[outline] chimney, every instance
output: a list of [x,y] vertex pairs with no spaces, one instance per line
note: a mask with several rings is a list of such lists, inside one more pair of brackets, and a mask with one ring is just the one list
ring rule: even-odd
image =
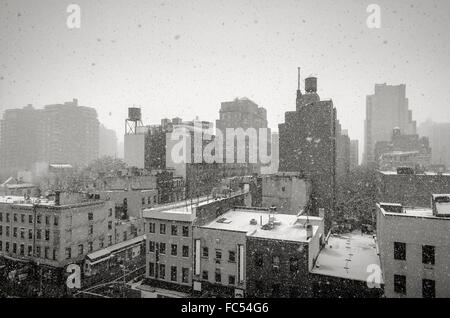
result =
[[61,203],[60,198],[61,192],[58,190],[56,190],[55,193],[55,204],[56,206],[60,206],[60,201]]

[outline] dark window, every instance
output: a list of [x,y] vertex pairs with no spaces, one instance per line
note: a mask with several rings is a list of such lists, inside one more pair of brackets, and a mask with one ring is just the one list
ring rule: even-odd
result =
[[155,223],[149,223],[149,232],[151,233],[155,233]]
[[272,267],[275,269],[279,269],[280,265],[280,260],[279,256],[273,256],[272,259]]
[[45,240],[48,241],[50,240],[50,231],[49,230],[45,230]]
[[34,223],[33,222],[33,216],[31,215],[29,215],[28,219],[30,224]]
[[30,229],[28,231],[28,238],[30,241],[33,237],[33,231],[34,230]]
[[427,264],[434,265],[435,263],[435,246],[425,245],[423,246],[422,247],[422,262],[423,264]]
[[92,223],[90,226],[89,224],[89,235],[92,235],[94,231]]
[[17,244],[15,243],[13,243],[13,253],[16,254],[17,252]]
[[20,255],[23,256],[24,256],[25,252],[25,248],[24,244],[21,244],[20,247]]
[[[113,213],[113,209],[111,208],[109,208],[109,217],[112,217]],[[55,225],[56,225],[56,224],[55,223]]]
[[229,285],[235,285],[235,276],[233,275],[229,275],[229,277],[228,281]]
[[41,223],[41,214],[40,216],[38,213],[36,222],[39,224]]
[[108,230],[112,230],[112,221],[109,221],[108,224]]
[[255,256],[254,262],[255,260],[255,266],[260,267],[264,266],[263,265],[263,255],[260,253],[256,253]]
[[394,290],[397,294],[398,293],[406,295],[406,276],[400,275],[396,275],[395,273],[394,278]]
[[207,280],[208,280],[208,271],[203,271],[202,274],[202,279]]
[[82,255],[84,252],[84,248],[83,244],[79,244],[81,245],[78,245],[78,255]]
[[222,251],[220,249],[216,249],[215,254],[216,252],[216,260],[219,260],[220,261],[222,257]]
[[182,229],[183,234],[182,232],[182,234],[184,237],[188,237],[189,235],[189,227],[187,226],[183,226]]
[[37,230],[36,231],[36,239],[40,240],[41,238],[41,230],[39,229]]
[[45,217],[45,223],[46,225],[50,225],[50,217],[51,216],[47,215]]
[[396,242],[394,242],[394,259],[399,260],[405,260],[406,258],[406,243]]
[[91,221],[93,220],[93,214],[94,213],[90,212],[88,214],[88,220]]
[[174,237],[175,236],[178,234],[177,231],[178,233],[177,229],[177,225],[171,225],[171,233]]
[[58,226],[58,222],[59,224],[58,220],[59,222],[58,216],[54,216],[54,225],[57,226]]
[[189,257],[189,246],[183,246],[182,249],[182,256],[185,257]]
[[182,268],[182,283],[188,283],[189,281],[189,268]]
[[17,237],[17,229],[15,226],[13,229],[13,237]]
[[425,298],[435,298],[435,282],[434,280],[424,279],[422,281],[422,297]]
[[155,264],[153,263],[149,263],[149,276],[154,277],[155,275]]
[[6,222],[9,223],[10,221],[10,214],[8,213],[6,213]]
[[171,255],[173,256],[177,256],[177,246],[176,244],[172,244],[171,247]]
[[229,257],[228,261],[231,262],[235,262],[236,260],[236,255],[235,251],[229,251]]
[[203,247],[202,252],[202,257],[208,258],[209,256],[209,251],[208,247]]
[[216,269],[215,274],[215,282],[220,283],[221,283],[221,271],[220,269]]
[[299,268],[299,262],[298,258],[292,257],[290,259],[290,271],[293,272],[297,272]]
[[176,283],[177,279],[177,267],[175,266],[171,266],[171,281],[175,281]]
[[13,214],[13,221],[16,222],[17,222],[18,218],[17,220],[17,214]]
[[159,276],[161,279],[165,279],[165,264],[160,264]]
[[155,250],[155,242],[153,241],[149,241],[149,252],[154,252]]
[[164,224],[160,224],[160,234],[165,234],[166,232],[166,225]]
[[23,214],[21,214],[21,223],[25,223],[25,215]]
[[88,242],[88,250],[90,254],[93,250],[93,242]]
[[3,214],[4,213],[0,212],[0,222],[3,222]]
[[164,243],[160,243],[159,246],[159,251],[161,254],[165,254],[166,252],[166,244]]

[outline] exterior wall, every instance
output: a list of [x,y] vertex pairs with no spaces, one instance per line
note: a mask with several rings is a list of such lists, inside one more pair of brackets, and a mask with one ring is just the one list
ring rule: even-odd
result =
[[[395,215],[384,213],[378,206],[377,211],[377,236],[383,274],[385,285],[385,296],[389,298],[398,297],[418,298],[422,297],[422,279],[429,279],[435,281],[435,291],[436,297],[450,297],[450,273],[448,269],[448,264],[450,264],[450,219],[438,218],[425,218],[413,217],[405,215]],[[435,246],[435,265],[422,264],[422,245],[428,245]],[[406,276],[406,295],[399,294],[394,291],[394,274],[402,275]],[[394,242],[406,243],[406,260],[394,260]]]
[[133,167],[142,168],[142,170],[145,166],[144,162],[145,156],[144,146],[145,142],[145,134],[125,134],[124,139],[124,160],[127,165]]
[[405,206],[412,206],[429,207],[431,195],[438,193],[450,193],[450,174],[435,174],[431,175],[419,174],[410,175],[406,174],[386,174],[379,171],[377,178],[377,202],[393,202],[400,203]]
[[[275,297],[273,298],[286,297],[292,298],[299,297],[309,297],[311,294],[311,290],[308,267],[308,244],[274,240],[267,240],[249,237],[248,236],[247,241],[246,265],[247,293],[248,297]],[[272,256],[279,256],[280,260],[280,267],[277,269],[272,266]],[[262,267],[255,264],[256,255],[261,255],[263,262]],[[295,258],[298,262],[297,269],[290,267],[290,258]]]
[[297,176],[287,176],[280,174],[276,175],[264,176],[262,179],[262,206],[267,207],[274,205],[277,207],[277,212],[289,214],[298,214],[300,209],[305,208],[309,201],[311,193],[311,186],[310,182]]
[[383,296],[383,288],[368,288],[366,281],[359,281],[335,277],[313,274],[311,275],[312,285],[312,297],[317,298],[379,298]]
[[131,217],[138,218],[142,218],[142,209],[152,207],[158,203],[158,191],[155,189],[151,190],[143,190],[115,191],[100,191],[100,199],[105,200],[110,200],[114,202],[116,213],[116,218],[122,218],[121,214],[125,211],[126,218]]
[[[200,241],[200,274],[194,276],[194,281],[201,283],[201,291],[195,291],[203,295],[216,295],[234,297],[235,293],[235,289],[245,290],[246,286],[245,269],[243,273],[244,278],[241,282],[239,279],[239,255],[238,245],[243,246],[244,256],[246,252],[246,233],[244,232],[218,230],[199,227],[193,227],[193,233],[194,243],[198,238]],[[216,249],[222,250],[222,257],[220,261],[216,260]],[[215,278],[216,270],[220,270],[221,276],[221,281],[217,282]],[[229,251],[235,252],[235,261],[229,261]],[[207,246],[209,254],[207,258],[203,256],[203,248]],[[235,280],[234,284],[229,284],[229,276],[234,276]],[[203,278],[203,271],[208,271],[208,279]],[[245,256],[243,260],[243,268],[246,269]]]
[[[192,265],[193,261],[192,254],[192,227],[190,222],[173,221],[169,220],[147,218],[145,227],[147,238],[146,248],[148,252],[146,266],[146,280],[148,284],[152,286],[170,289],[178,291],[189,292],[192,287]],[[171,281],[171,267],[176,265],[177,271],[177,277],[176,281]],[[189,273],[187,282],[182,282],[182,268],[188,269]],[[178,236],[171,235],[171,225],[176,225],[178,229]],[[177,256],[171,255],[171,244],[177,244]],[[165,265],[165,277],[161,278],[159,269],[161,264]],[[150,263],[155,264],[155,275],[151,276],[149,271]],[[189,250],[188,257],[182,257],[183,246],[187,246]],[[160,243],[165,243],[165,254],[161,254],[158,249]],[[160,234],[160,224],[166,224],[166,234]],[[188,227],[189,236],[183,236],[182,230],[183,226]],[[150,224],[154,224],[155,228],[155,233],[149,233]],[[150,251],[150,242],[155,242],[155,252]]]

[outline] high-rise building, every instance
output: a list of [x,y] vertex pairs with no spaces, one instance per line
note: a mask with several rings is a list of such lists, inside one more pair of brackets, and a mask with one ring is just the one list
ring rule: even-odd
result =
[[102,125],[100,125],[99,130],[99,157],[108,156],[114,157],[115,158],[118,156],[117,151],[118,153],[117,146],[117,137],[115,132],[113,129],[109,129]]
[[390,140],[392,130],[396,127],[400,128],[402,134],[416,134],[416,122],[412,120],[412,113],[408,106],[408,100],[406,97],[406,84],[397,85],[375,84],[375,93],[366,97],[365,141],[365,146],[363,160],[363,164],[370,164],[375,162],[375,146],[378,141],[386,141]]
[[359,141],[357,140],[350,140],[350,171],[354,170],[355,168],[359,166]]
[[428,120],[418,126],[418,131],[421,136],[425,136],[429,138],[431,149],[431,156],[432,164],[439,165],[445,165],[447,169],[450,168],[450,123],[438,123]]
[[3,113],[3,117],[0,122],[1,126],[0,143],[0,174],[9,175],[15,174],[17,171],[32,168],[33,164],[41,159],[40,134],[39,115],[40,111],[29,105],[21,109],[11,109],[7,110]]
[[341,125],[337,119],[336,128],[336,152],[337,150],[336,159],[336,175],[338,179],[347,175],[350,171],[350,139],[348,135],[348,130],[341,130]]
[[[226,151],[231,151],[234,155],[235,161],[231,164],[233,165],[237,164],[249,166],[251,172],[259,173],[262,166],[260,160],[259,149],[264,141],[266,148],[266,154],[271,152],[271,133],[268,127],[267,116],[267,112],[265,108],[259,106],[248,98],[237,98],[232,101],[221,103],[220,117],[216,122],[216,130],[221,132],[223,134],[225,147],[229,147],[226,142],[228,136],[227,132],[227,128],[237,129],[241,128],[245,133],[249,129],[255,129],[256,135],[255,140],[250,140],[251,136],[249,133],[249,140],[245,142],[245,163],[237,162],[239,150],[239,139],[235,138],[234,146],[233,149],[224,149],[224,155],[226,155]],[[265,136],[267,140],[260,140],[260,128],[264,129],[267,129]],[[255,163],[251,162],[251,152],[256,152],[256,157],[257,159]]]
[[334,209],[336,194],[336,140],[335,136],[336,126],[336,111],[331,100],[321,100],[317,92],[317,78],[311,76],[305,80],[305,87],[306,93],[302,94],[300,90],[300,70],[299,75],[296,105],[296,111],[285,112],[285,122],[279,125],[279,171],[294,172],[301,172],[312,181],[312,189],[313,209],[317,213],[319,208],[325,208],[325,227],[329,227],[329,219],[326,215]]

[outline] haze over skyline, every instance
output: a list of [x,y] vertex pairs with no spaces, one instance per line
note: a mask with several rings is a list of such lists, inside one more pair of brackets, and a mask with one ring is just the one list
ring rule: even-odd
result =
[[[124,124],[128,108],[134,105],[142,107],[144,124],[159,123],[161,118],[181,117],[187,121],[197,116],[203,120],[215,121],[219,116],[220,102],[246,96],[267,109],[269,125],[276,132],[286,111],[295,110],[295,93],[297,85],[297,65],[302,68],[302,80],[309,75],[318,76],[318,93],[322,99],[333,99],[342,127],[348,130],[351,138],[360,140],[360,153],[363,146],[366,95],[373,94],[375,83],[406,84],[406,92],[413,118],[419,123],[429,118],[439,122],[450,121],[449,103],[450,71],[449,1],[358,1],[213,1],[73,1],[81,7],[81,29],[68,29],[66,25],[68,1],[45,0],[32,2],[21,0],[0,0],[0,111],[32,104],[36,107],[78,99],[79,104],[96,108],[101,122],[107,127],[115,129],[119,139],[123,140]],[[381,8],[381,29],[368,29],[366,6],[376,2]]]

